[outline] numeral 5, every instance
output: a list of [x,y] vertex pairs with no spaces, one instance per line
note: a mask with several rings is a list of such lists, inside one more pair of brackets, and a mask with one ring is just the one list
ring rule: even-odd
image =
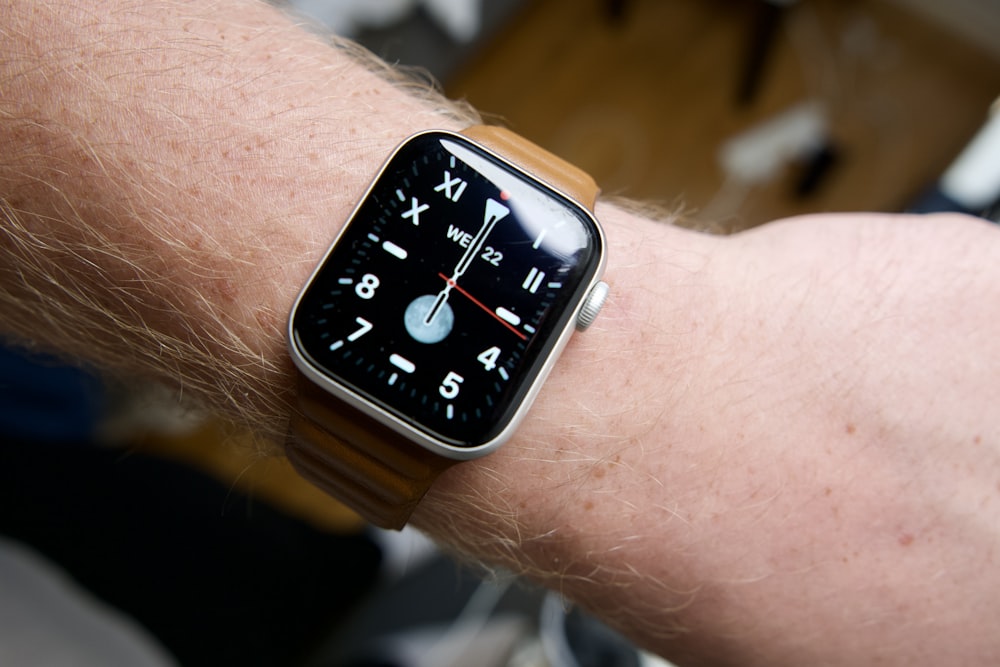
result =
[[458,396],[460,389],[460,384],[464,382],[464,378],[456,373],[452,372],[449,372],[439,387],[439,392],[441,396],[447,399],[453,399]]

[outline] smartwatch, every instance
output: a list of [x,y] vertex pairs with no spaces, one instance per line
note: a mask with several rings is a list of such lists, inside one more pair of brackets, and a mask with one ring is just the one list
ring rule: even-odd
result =
[[589,175],[502,127],[475,126],[459,133],[429,130],[410,137],[392,153],[296,299],[288,323],[289,352],[299,374],[298,407],[286,445],[288,458],[301,475],[379,527],[401,529],[437,476],[452,464],[490,454],[512,435],[574,329],[585,329],[599,312],[609,288],[600,280],[605,262],[605,237],[592,212],[598,189]]

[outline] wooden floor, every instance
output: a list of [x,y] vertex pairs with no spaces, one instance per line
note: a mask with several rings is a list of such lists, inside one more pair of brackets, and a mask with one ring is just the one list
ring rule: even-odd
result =
[[[465,98],[533,140],[589,170],[606,192],[659,201],[684,210],[696,222],[720,223],[725,230],[744,228],[776,218],[811,211],[898,210],[942,171],[981,124],[1000,89],[1000,64],[960,39],[881,0],[803,0],[789,11],[778,33],[756,97],[750,105],[737,105],[736,98],[756,5],[748,0],[630,0],[620,21],[610,20],[605,3],[596,0],[535,0],[473,60],[446,83],[448,95]],[[811,197],[794,195],[802,168],[791,164],[762,186],[747,187],[726,178],[717,157],[723,142],[804,101],[816,101],[826,113],[837,160]]]

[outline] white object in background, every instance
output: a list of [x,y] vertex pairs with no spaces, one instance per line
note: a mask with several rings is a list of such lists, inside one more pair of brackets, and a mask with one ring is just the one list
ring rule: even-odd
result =
[[980,211],[988,208],[1000,200],[1000,100],[998,100],[987,122],[942,176],[939,184],[942,192],[969,211]]
[[827,135],[827,118],[822,105],[816,102],[809,101],[798,105],[726,141],[720,148],[719,158],[723,168],[729,177],[750,185],[765,183],[773,178],[777,171],[793,160],[805,156],[823,146]]
[[433,541],[411,525],[407,525],[400,531],[372,529],[371,535],[380,547],[382,554],[382,562],[381,571],[384,578],[389,581],[395,581],[417,570],[440,553]]
[[366,28],[376,29],[389,27],[400,22],[410,15],[421,4],[434,21],[455,41],[470,42],[481,30],[481,0],[290,0],[291,7],[296,11],[325,25],[338,35],[351,36]]
[[426,10],[449,35],[455,41],[465,43],[471,42],[479,33],[482,27],[481,0],[423,0],[423,4]]
[[115,665],[127,665],[131,667],[173,667],[177,664],[146,630],[120,612],[108,606],[80,587],[64,572],[27,547],[0,536],[0,664],[54,667],[105,667]]
[[352,36],[364,28],[380,28],[389,26],[401,20],[414,9],[416,0],[290,0],[289,4],[295,11],[323,24],[336,34],[344,36]]

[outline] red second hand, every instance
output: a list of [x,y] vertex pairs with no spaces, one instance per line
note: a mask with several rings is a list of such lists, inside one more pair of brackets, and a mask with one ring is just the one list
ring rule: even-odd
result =
[[439,272],[438,276],[445,280],[449,286],[457,290],[476,305],[486,312],[516,335],[523,340],[527,340],[527,336],[522,333],[508,322],[504,320],[492,310],[486,306],[459,285],[452,279]]

